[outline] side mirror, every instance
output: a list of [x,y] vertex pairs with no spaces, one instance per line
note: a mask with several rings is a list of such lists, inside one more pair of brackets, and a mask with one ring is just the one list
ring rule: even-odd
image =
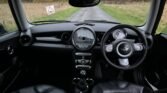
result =
[[69,4],[76,7],[87,7],[94,6],[100,3],[100,0],[69,0]]

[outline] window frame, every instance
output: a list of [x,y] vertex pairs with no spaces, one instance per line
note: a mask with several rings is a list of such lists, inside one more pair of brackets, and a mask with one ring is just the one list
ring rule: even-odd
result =
[[3,23],[1,24],[3,29],[4,29],[5,32],[3,33],[4,32],[0,33],[0,37],[1,36],[14,32],[18,32],[19,30],[18,24],[17,23],[13,14],[12,9],[10,5],[11,5],[10,0],[9,0],[6,2],[8,9],[9,7],[9,11],[12,17],[13,21],[16,26],[16,30],[12,31],[9,30],[9,31],[4,28],[8,28],[7,27],[6,25],[5,27]]

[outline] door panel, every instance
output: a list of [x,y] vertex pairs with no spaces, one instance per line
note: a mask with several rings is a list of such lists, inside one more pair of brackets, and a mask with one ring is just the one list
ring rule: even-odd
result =
[[155,36],[154,37],[154,44],[152,48],[149,52],[148,57],[147,55],[147,60],[144,62],[148,63],[148,65],[146,69],[145,67],[146,72],[145,70],[145,76],[147,79],[149,83],[150,83],[158,89],[160,93],[166,93],[167,91],[166,82],[167,84],[167,34],[159,34]]
[[14,77],[15,78],[19,71],[19,68],[17,64],[18,64],[18,58],[17,54],[18,40],[19,32],[13,32],[2,36],[0,36],[0,93],[5,93],[2,91],[7,90],[8,90],[8,89],[13,81]]

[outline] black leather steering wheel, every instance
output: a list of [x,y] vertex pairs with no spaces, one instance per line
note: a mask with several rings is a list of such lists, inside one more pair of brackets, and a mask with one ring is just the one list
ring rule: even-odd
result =
[[101,45],[102,51],[103,54],[107,62],[113,66],[119,69],[126,70],[132,69],[138,67],[144,60],[147,54],[147,41],[145,36],[138,28],[128,25],[117,25],[109,30],[109,31],[105,33],[102,39]]

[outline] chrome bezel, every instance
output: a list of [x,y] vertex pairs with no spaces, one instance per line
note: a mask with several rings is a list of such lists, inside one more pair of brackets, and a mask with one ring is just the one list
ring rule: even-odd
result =
[[[73,31],[72,36],[72,43],[73,45],[77,50],[84,51],[90,50],[95,44],[96,40],[96,35],[94,31],[91,27],[85,26],[81,26],[77,28]],[[89,46],[91,47],[85,48],[79,48],[76,44],[76,43],[74,39],[74,34],[78,31],[80,30],[78,29],[84,29],[82,28],[87,29],[88,29],[88,32],[89,30],[92,34],[94,38],[93,43]]]
[[[125,58],[126,58],[132,55],[133,51],[133,47],[127,42],[120,42],[116,47],[116,51],[119,56]],[[130,46],[131,51],[127,54],[125,55],[121,53],[120,53],[119,49],[120,45],[122,45],[123,44],[129,44]]]

